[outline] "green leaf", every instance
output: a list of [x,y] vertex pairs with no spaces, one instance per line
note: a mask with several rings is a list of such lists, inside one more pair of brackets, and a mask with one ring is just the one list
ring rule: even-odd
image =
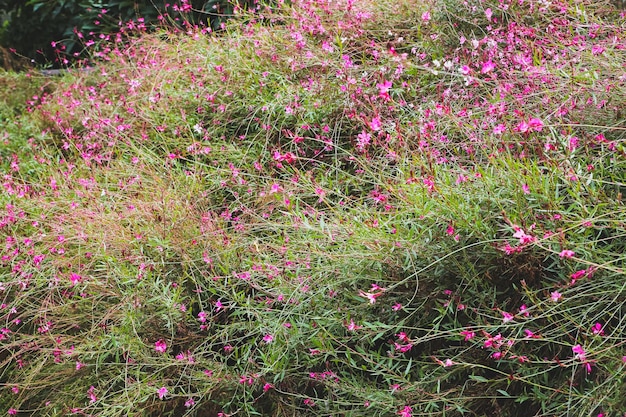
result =
[[489,380],[481,376],[477,375],[471,375],[470,374],[469,379],[478,382],[483,382],[481,383],[489,382]]
[[497,392],[506,397],[510,397],[510,394],[506,391],[499,389],[495,391],[497,391]]

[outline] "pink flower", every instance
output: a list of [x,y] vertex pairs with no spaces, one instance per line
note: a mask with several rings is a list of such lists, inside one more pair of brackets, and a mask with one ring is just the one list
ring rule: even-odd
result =
[[380,118],[377,116],[376,115],[369,123],[369,127],[374,131],[378,131],[381,129],[382,125]]
[[551,297],[550,297],[553,302],[557,302],[558,301],[562,298],[562,294],[557,291],[555,291],[550,294]]
[[266,392],[273,388],[274,387],[273,385],[269,383],[265,383],[263,387],[263,391]]
[[502,311],[503,319],[503,323],[507,323],[514,320],[514,316],[507,312]]
[[572,350],[575,355],[575,358],[584,361],[586,358],[586,353],[585,351],[580,344],[578,344],[574,346],[573,345]]
[[9,408],[8,413],[8,415],[17,415],[18,411],[17,409],[13,408]]
[[167,345],[166,342],[161,339],[156,342],[155,343],[155,351],[159,353],[165,353],[167,349]]
[[387,80],[386,80],[381,84],[377,84],[377,88],[379,89],[379,97],[383,98],[384,99],[389,101],[390,97],[388,93],[390,89],[392,86],[392,82]]
[[487,60],[489,61],[484,62],[481,69],[481,73],[484,74],[485,74],[492,71],[494,68],[495,70],[495,65],[491,60]]
[[431,20],[431,14],[427,11],[423,13],[421,17],[423,22],[427,23],[428,22]]
[[198,319],[201,323],[205,323],[207,319],[206,316],[207,318],[206,312],[202,311],[198,313]]
[[527,133],[530,128],[530,127],[526,121],[522,121],[516,126],[515,130],[521,133]]
[[349,331],[353,331],[358,330],[362,328],[362,326],[360,326],[356,325],[352,318],[349,324],[348,323],[347,330]]
[[524,230],[518,227],[515,227],[516,232],[512,236],[519,239],[519,243],[523,245],[529,243],[533,242],[536,238],[531,235],[529,235],[524,232]]
[[534,332],[528,329],[525,329],[524,332],[527,338],[540,338]]
[[485,14],[488,21],[491,21],[492,15],[493,14],[491,8],[487,8],[485,11]]
[[361,290],[359,292],[359,296],[363,297],[368,299],[370,304],[374,304],[375,303],[377,298],[383,294],[383,292],[374,293],[366,292],[365,292]]
[[196,404],[195,403],[194,399],[191,397],[187,399],[187,400],[184,404],[187,408],[191,407]]
[[263,341],[267,344],[271,343],[274,339],[273,335],[269,334],[267,334],[263,337]]
[[357,142],[356,146],[357,150],[361,151],[361,152],[365,150],[366,147],[370,144],[371,140],[371,136],[368,132],[362,131],[357,137]]
[[162,387],[157,390],[158,397],[162,400],[168,393],[168,389],[166,387]]
[[575,256],[575,252],[571,250],[564,250],[560,252],[559,255],[562,258],[573,258],[571,257]]
[[462,332],[461,330],[461,335],[465,336],[464,337],[464,341],[468,341],[474,338],[475,336],[475,332],[470,330],[463,330]]
[[526,305],[524,304],[519,307],[519,312],[525,317],[529,317],[530,313],[529,313]]
[[536,118],[531,118],[528,123],[528,127],[532,130],[538,132],[542,131],[544,125],[542,121],[540,119]]
[[95,388],[94,386],[90,386],[89,391],[88,389],[87,393],[90,399],[90,403],[93,403],[97,401],[97,398],[95,394],[94,395]]
[[406,406],[401,410],[396,413],[401,417],[412,417],[412,408],[409,406]]
[[592,333],[595,335],[603,336],[604,334],[604,332],[602,324],[598,322],[596,322],[592,327]]
[[73,286],[77,285],[78,283],[82,281],[82,276],[79,276],[81,275],[75,273],[71,273],[70,276],[70,281],[71,281]]
[[573,284],[578,280],[586,276],[587,274],[587,270],[583,269],[581,270],[579,270],[571,274],[571,284]]
[[592,54],[595,55],[599,55],[603,53],[605,48],[600,45],[593,45],[592,50]]

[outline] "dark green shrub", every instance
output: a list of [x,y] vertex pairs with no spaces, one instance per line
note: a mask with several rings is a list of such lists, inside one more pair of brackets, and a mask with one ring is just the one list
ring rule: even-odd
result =
[[103,35],[119,32],[140,31],[150,30],[162,23],[184,26],[189,24],[209,27],[216,31],[225,20],[232,15],[236,7],[251,9],[257,6],[258,0],[238,0],[234,2],[227,0],[87,0],[0,0],[0,8],[4,13],[2,30],[0,32],[0,44],[38,64],[52,64],[56,66],[64,66],[78,59],[85,57],[85,47],[96,41]]

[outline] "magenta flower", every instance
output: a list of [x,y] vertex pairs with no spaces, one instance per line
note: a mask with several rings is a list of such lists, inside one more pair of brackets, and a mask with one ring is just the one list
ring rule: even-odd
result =
[[161,339],[156,342],[155,343],[155,351],[159,353],[165,353],[167,349],[167,345],[165,341]]
[[578,344],[572,347],[573,354],[574,353],[575,354],[574,359],[578,359],[579,360],[584,364],[588,374],[589,373],[591,372],[591,362],[586,359],[586,352],[582,347],[580,344]]
[[573,257],[574,255],[575,257],[575,252],[571,250],[564,250],[560,252],[559,255],[562,258],[566,258],[568,259]]
[[157,390],[158,397],[162,400],[168,393],[168,389],[166,387],[162,387]]
[[488,21],[492,21],[491,20],[493,13],[490,7],[485,10],[485,14]]
[[470,330],[463,330],[462,332],[461,330],[461,335],[464,336],[464,341],[468,341],[472,339],[476,336],[475,332]]
[[379,117],[374,117],[369,123],[369,127],[374,131],[378,131],[381,129],[382,125],[381,121]]
[[557,302],[558,301],[562,298],[562,294],[557,291],[555,291],[550,294],[551,297],[550,297],[553,302]]
[[604,334],[603,326],[601,323],[597,322],[592,326],[592,333],[595,335],[604,336],[605,332]]
[[401,410],[396,413],[401,417],[412,417],[412,408],[409,406],[406,406]]
[[507,323],[511,321],[513,321],[514,317],[513,315],[507,312],[502,311],[503,319],[503,323]]
[[273,335],[269,334],[267,334],[263,337],[263,341],[267,344],[271,343],[274,339]]
[[487,60],[489,61],[484,62],[481,69],[481,73],[484,74],[490,72],[495,69],[495,65],[491,60]]
[[542,121],[540,119],[536,118],[531,118],[528,122],[528,128],[532,130],[538,132],[542,131],[544,125]]

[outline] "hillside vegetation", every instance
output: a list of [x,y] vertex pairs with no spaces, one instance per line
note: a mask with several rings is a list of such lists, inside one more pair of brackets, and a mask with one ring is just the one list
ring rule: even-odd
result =
[[89,47],[95,64],[91,71],[72,71],[60,77],[7,73],[0,75],[0,168],[0,415],[35,416],[506,416],[626,416],[626,17],[607,1],[561,0],[295,0],[250,14],[241,12],[218,34],[199,28],[143,34],[139,26]]

